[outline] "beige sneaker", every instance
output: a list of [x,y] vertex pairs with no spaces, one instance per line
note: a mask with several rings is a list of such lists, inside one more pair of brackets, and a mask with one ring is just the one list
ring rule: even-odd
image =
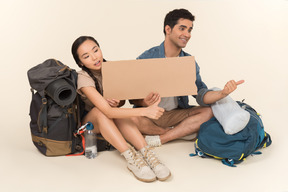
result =
[[152,182],[156,180],[156,176],[154,172],[152,171],[150,167],[143,158],[144,157],[132,147],[130,147],[130,148],[121,154],[122,155],[124,156],[128,163],[128,164],[127,168],[131,171],[138,180],[145,182]]
[[140,151],[142,154],[144,158],[148,164],[154,172],[159,181],[163,181],[167,180],[171,175],[171,173],[169,169],[162,163],[160,161],[153,150],[149,147],[147,146],[143,148]]

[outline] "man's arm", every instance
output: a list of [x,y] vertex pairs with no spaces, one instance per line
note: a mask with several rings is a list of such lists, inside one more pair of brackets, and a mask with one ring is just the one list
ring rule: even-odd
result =
[[219,91],[209,91],[204,95],[203,100],[204,103],[210,105],[208,104],[212,104],[223,98],[227,96],[235,90],[237,89],[237,86],[245,82],[243,81],[245,80],[241,80],[236,82],[234,80],[230,80],[232,81],[227,82],[223,89]]

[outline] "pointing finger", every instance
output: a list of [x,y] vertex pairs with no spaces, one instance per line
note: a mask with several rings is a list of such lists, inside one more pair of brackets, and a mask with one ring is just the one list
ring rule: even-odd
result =
[[236,85],[239,85],[245,82],[244,80],[240,80],[236,82]]

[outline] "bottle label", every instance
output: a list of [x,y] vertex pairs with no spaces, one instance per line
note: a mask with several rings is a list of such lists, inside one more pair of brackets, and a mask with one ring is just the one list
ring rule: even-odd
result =
[[97,147],[96,146],[92,146],[90,147],[86,147],[85,152],[85,156],[90,159],[93,158],[95,158],[97,155]]

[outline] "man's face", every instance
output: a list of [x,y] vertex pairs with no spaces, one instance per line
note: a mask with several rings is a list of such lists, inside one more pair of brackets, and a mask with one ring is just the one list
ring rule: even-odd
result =
[[173,29],[169,28],[171,27],[167,25],[166,28],[166,36],[168,40],[178,48],[184,48],[188,42],[191,36],[191,32],[193,27],[193,23],[191,20],[185,19],[179,19],[177,24],[175,25]]

